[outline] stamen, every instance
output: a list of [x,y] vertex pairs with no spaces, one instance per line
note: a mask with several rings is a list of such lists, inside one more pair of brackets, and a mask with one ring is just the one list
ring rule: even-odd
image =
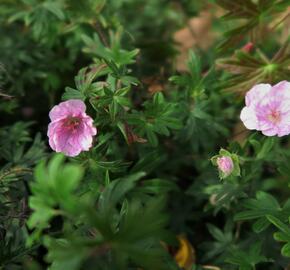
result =
[[78,127],[80,123],[80,119],[77,117],[68,117],[64,122],[63,126],[68,129],[73,130],[74,130]]
[[271,122],[276,124],[276,123],[280,122],[281,118],[281,115],[279,111],[273,110],[268,116],[268,120],[271,121]]

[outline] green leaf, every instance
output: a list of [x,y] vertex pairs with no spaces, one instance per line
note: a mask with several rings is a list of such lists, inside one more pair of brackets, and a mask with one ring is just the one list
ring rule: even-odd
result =
[[140,180],[146,174],[143,172],[137,172],[139,173],[132,174],[128,176],[125,178],[113,181],[107,186],[101,195],[99,202],[99,207],[102,209],[106,209],[109,207],[113,206],[119,202],[125,195],[127,193],[135,187],[136,182]]
[[44,243],[49,250],[47,255],[48,261],[53,262],[49,268],[51,270],[60,270],[67,269],[76,270],[80,269],[81,264],[86,257],[89,251],[90,250],[79,242],[73,241],[69,241],[65,239],[55,239],[46,237]]
[[281,254],[284,256],[290,257],[290,228],[289,224],[287,225],[279,219],[274,216],[270,215],[267,215],[267,219],[278,228],[281,232],[277,233],[274,234],[274,236],[275,240],[288,242],[282,247]]
[[156,146],[158,145],[158,141],[157,137],[153,131],[151,126],[147,126],[146,131],[146,135],[149,141],[149,142],[152,146]]
[[276,141],[276,138],[272,137],[268,138],[267,138],[263,144],[259,152],[258,153],[257,157],[258,159],[262,159],[266,157],[272,149]]
[[215,226],[211,224],[207,224],[207,227],[210,233],[216,240],[220,242],[224,242],[225,240],[225,236],[223,232],[218,228]]
[[[259,191],[258,193],[257,191],[256,199],[251,199],[245,200],[244,204],[243,204],[246,209],[250,209],[241,212],[235,215],[234,218],[236,220],[247,220],[259,218],[263,219],[267,218],[265,216],[269,214],[276,215],[280,216],[281,212],[281,209],[279,204],[275,198],[269,194],[261,191]],[[265,220],[265,224],[264,222],[260,220],[258,224],[255,225],[256,228],[260,226],[260,229],[264,228],[264,230],[267,226]]]
[[36,228],[37,230],[41,230],[49,226],[49,222],[51,218],[59,213],[58,209],[55,209],[56,206],[60,206],[61,210],[67,210],[74,213],[76,207],[75,203],[76,199],[73,193],[77,187],[83,175],[83,171],[81,167],[77,165],[67,164],[63,165],[64,157],[62,154],[55,154],[46,167],[45,162],[42,162],[35,168],[35,181],[31,183],[31,187],[32,195],[29,200],[29,204],[33,212],[28,221],[29,228]]
[[259,233],[263,231],[268,228],[270,224],[267,219],[263,218],[259,218],[253,225],[253,228],[254,232]]
[[288,235],[288,238],[284,240],[290,241],[290,228],[288,224],[288,226],[282,222],[277,218],[271,215],[267,215],[267,219],[273,224],[286,235]]
[[63,20],[65,19],[65,15],[62,9],[61,3],[59,2],[54,2],[50,1],[52,2],[47,2],[43,3],[43,7],[48,10],[58,18],[58,19]]
[[290,257],[290,242],[286,244],[282,247],[282,248],[281,252],[283,256]]
[[85,100],[85,96],[79,91],[75,89],[68,87],[65,88],[65,92],[62,96],[62,100],[77,99],[83,100],[83,101]]
[[136,190],[140,190],[141,192],[155,194],[159,194],[166,193],[172,191],[176,191],[180,189],[178,187],[174,182],[162,179],[149,179],[151,180],[146,180],[142,182],[142,186],[136,189]]

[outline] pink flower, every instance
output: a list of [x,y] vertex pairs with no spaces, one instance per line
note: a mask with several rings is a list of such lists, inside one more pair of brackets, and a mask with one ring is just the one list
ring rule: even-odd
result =
[[83,101],[75,99],[71,99],[53,107],[50,112],[49,115],[51,122],[48,127],[48,131],[47,134],[49,138],[49,144],[52,149],[57,152],[62,152],[68,156],[76,156],[82,151],[88,151],[92,145],[92,141],[93,137],[97,132],[96,128],[93,126],[93,122],[92,118],[85,113],[86,107]]
[[290,83],[286,81],[283,81],[273,86],[269,84],[259,84],[255,86],[249,91],[247,92],[245,100],[246,106],[242,109],[240,117],[246,127],[251,130],[257,130],[261,131],[264,135],[269,136],[273,136],[278,135],[279,137],[290,134]]
[[232,158],[228,156],[221,156],[216,159],[216,163],[220,171],[226,176],[230,175],[234,168],[234,164]]

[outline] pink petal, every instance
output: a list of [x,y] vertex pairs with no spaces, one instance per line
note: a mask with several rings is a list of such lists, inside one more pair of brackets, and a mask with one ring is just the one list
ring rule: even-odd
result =
[[240,117],[240,118],[247,129],[257,129],[257,119],[254,110],[248,107],[244,107],[241,112]]
[[279,128],[278,127],[278,132],[277,133],[278,137],[283,137],[281,136],[289,135],[290,133],[290,128],[288,125],[287,127]]
[[287,93],[285,92],[289,92],[290,94],[290,82],[289,82],[285,80],[283,81],[282,81],[278,83],[273,86],[271,92],[273,91],[274,92],[279,92],[277,91],[281,92],[280,91]]
[[272,129],[264,130],[262,130],[262,134],[263,134],[267,136],[273,136],[277,134],[277,130],[273,128]]
[[63,102],[62,102],[58,105],[54,106],[51,110],[49,114],[51,121],[56,121],[64,118],[70,115],[71,116],[75,116],[85,113],[86,107],[83,101],[75,99],[74,99]]
[[252,106],[256,104],[261,101],[266,94],[268,94],[271,89],[271,85],[269,84],[258,84],[251,88],[247,93],[245,99],[246,106]]

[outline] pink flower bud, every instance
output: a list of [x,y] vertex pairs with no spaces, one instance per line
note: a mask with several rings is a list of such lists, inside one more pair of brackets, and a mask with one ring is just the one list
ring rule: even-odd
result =
[[254,44],[252,42],[248,42],[247,44],[242,47],[242,49],[243,51],[248,53],[252,51],[254,47]]
[[227,176],[230,175],[234,168],[234,165],[231,157],[227,156],[221,156],[223,157],[218,157],[216,161],[218,166],[219,170]]

